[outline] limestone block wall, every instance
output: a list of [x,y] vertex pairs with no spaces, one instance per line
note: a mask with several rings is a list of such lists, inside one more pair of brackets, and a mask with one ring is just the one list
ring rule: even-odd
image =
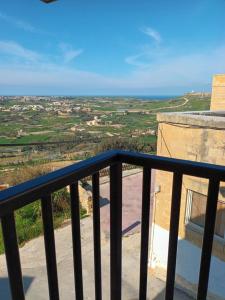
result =
[[[163,122],[161,118],[158,129],[157,155],[175,158],[212,163],[214,164],[225,165],[225,130],[190,125]],[[203,179],[188,176],[184,176],[182,190],[179,229],[179,237],[176,274],[179,285],[186,290],[189,290],[192,295],[196,294],[202,242],[202,233],[191,229],[186,224],[186,210],[187,190],[191,190],[207,195],[208,181]],[[150,264],[155,271],[160,268],[165,270],[167,265],[167,255],[169,234],[172,184],[172,173],[161,171],[156,171],[156,185],[159,191],[155,196],[153,218]],[[215,239],[213,247],[213,253],[210,276],[210,295],[209,299],[225,299],[222,296],[225,289],[225,284],[220,276],[225,276],[225,250],[224,243]],[[218,198],[224,202],[225,200],[221,191]],[[220,187],[224,189],[225,185],[223,182]]]
[[[177,124],[159,123],[158,134],[157,155],[188,160],[213,163],[214,164],[225,165],[225,130],[219,130],[207,128],[201,128],[188,126]],[[169,231],[171,198],[172,190],[172,173],[161,171],[156,171],[156,185],[160,187],[160,192],[155,195],[155,203],[154,222],[163,228]],[[207,179],[195,178],[197,177],[184,176],[183,179],[181,205],[180,219],[179,234],[180,238],[187,238],[193,240],[194,243],[200,246],[201,242],[201,235],[197,235],[189,232],[185,224],[187,190],[192,190],[207,195],[208,183]],[[214,254],[225,260],[225,250],[220,243],[214,242]],[[220,191],[219,198],[221,201],[225,201],[224,195]],[[221,183],[221,188],[225,187],[225,183]]]
[[9,188],[9,185],[7,184],[0,184],[0,191],[5,189]]
[[81,207],[85,209],[88,215],[90,215],[91,214],[93,210],[92,199],[92,195],[91,191],[88,191],[85,189],[80,185],[79,186],[79,194]]
[[225,74],[220,74],[222,75],[216,75],[213,77],[212,90],[211,105],[210,109],[213,110],[225,110]]

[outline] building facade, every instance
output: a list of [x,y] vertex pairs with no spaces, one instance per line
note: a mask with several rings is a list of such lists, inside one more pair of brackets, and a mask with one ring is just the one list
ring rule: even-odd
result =
[[[161,113],[157,115],[158,125],[157,155],[181,159],[225,165],[225,76],[219,76],[224,78],[224,91],[220,91],[220,95],[224,94],[217,103],[216,97],[217,91],[213,88],[211,109],[215,107],[215,110],[204,112],[166,113]],[[184,176],[183,181],[181,203],[177,260],[176,275],[176,284],[184,289],[192,295],[196,295],[198,281],[205,216],[208,184],[207,180],[197,178],[188,176]],[[170,216],[172,185],[172,174],[168,172],[156,171],[156,192],[154,202],[153,222],[152,229],[151,242],[150,265],[153,271],[160,277],[164,277],[167,264],[167,255],[169,236]],[[208,299],[225,299],[225,252],[225,183],[220,186],[217,210],[217,214],[210,274]],[[213,82],[217,82],[217,77]],[[216,109],[219,107],[220,111]]]
[[212,86],[213,86],[212,91],[211,105],[210,109],[213,110],[224,110],[225,108],[225,74],[220,74],[222,75],[216,75],[213,77],[213,81]]

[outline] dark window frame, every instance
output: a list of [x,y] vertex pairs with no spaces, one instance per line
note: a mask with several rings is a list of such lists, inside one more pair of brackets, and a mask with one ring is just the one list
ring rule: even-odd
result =
[[[193,197],[193,193],[195,193],[204,196],[207,203],[207,196],[203,194],[190,189],[187,189],[186,201],[185,218],[185,225],[186,225],[193,230],[199,232],[197,233],[201,233],[203,236],[204,230],[204,226],[197,224],[191,220],[192,209]],[[225,245],[225,228],[223,237],[215,232],[214,233],[214,238],[219,241],[224,243]],[[225,205],[225,202],[218,199],[218,203]]]

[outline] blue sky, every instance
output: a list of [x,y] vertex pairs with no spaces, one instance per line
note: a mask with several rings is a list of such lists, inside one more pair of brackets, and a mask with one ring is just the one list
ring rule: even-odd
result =
[[162,0],[85,0],[81,1],[69,0],[59,0],[47,5],[38,0],[21,0],[19,1],[2,1],[0,8],[0,94],[90,95],[94,94],[127,95],[173,95],[193,90],[200,91],[210,91],[212,76],[218,73],[225,73],[225,0],[219,0],[172,0],[168,1]]

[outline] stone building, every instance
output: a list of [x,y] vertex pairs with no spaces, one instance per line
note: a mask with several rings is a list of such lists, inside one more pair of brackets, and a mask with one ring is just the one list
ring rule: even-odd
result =
[[[216,75],[213,80],[211,110],[200,112],[162,113],[158,114],[157,118],[158,122],[158,132],[157,155],[181,159],[225,165],[225,75]],[[176,284],[184,289],[193,295],[196,295],[196,290],[198,285],[198,281],[204,223],[207,195],[208,184],[207,180],[196,178],[197,177],[184,176],[183,181],[181,203],[177,260],[176,273]],[[154,202],[153,223],[152,228],[151,243],[150,264],[153,271],[159,276],[164,277],[167,264],[167,253],[169,237],[169,230],[172,183],[172,173],[161,171],[156,171],[156,190]],[[225,197],[225,183],[220,185],[214,240],[213,253],[211,264],[208,299],[225,299]]]
[[224,110],[225,108],[225,74],[221,75],[215,75],[213,79],[213,84],[212,92],[211,105],[210,109],[213,110]]
[[99,116],[95,116],[93,120],[89,121],[88,121],[85,123],[89,126],[96,126],[100,125],[102,121],[100,121],[102,120],[97,117]]
[[9,185],[4,183],[0,183],[0,191],[4,190],[5,189],[9,188]]

